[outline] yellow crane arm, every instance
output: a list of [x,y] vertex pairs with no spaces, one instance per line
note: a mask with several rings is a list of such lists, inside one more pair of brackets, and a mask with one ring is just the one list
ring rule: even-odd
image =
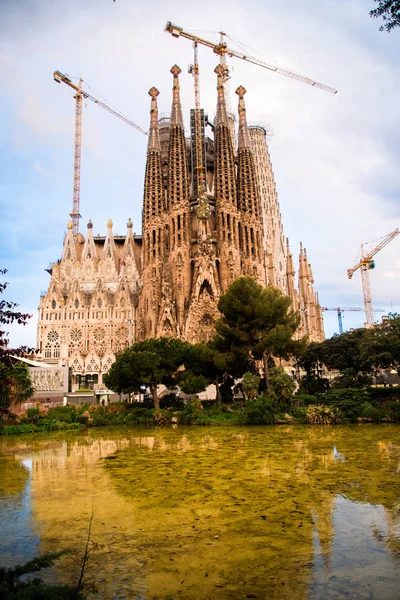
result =
[[337,90],[324,84],[320,83],[291,70],[281,68],[269,63],[260,60],[250,55],[228,48],[226,42],[214,43],[185,31],[180,27],[168,21],[164,30],[168,32],[174,37],[183,37],[211,48],[216,55],[225,55],[242,59],[249,62],[291,78],[331,93],[336,94]]
[[352,268],[347,270],[347,274],[349,279],[351,279],[353,275],[359,268],[363,267],[368,268],[368,266],[373,257],[388,244],[400,233],[400,229],[396,228],[394,231],[386,235],[378,245],[374,248],[365,256],[361,256],[361,260]]
[[106,110],[143,134],[148,136],[147,132],[133,122],[127,117],[121,113],[112,108],[104,102],[93,96],[76,85],[65,75],[58,71],[54,71],[54,80],[59,83],[63,82],[85,98],[89,99]]

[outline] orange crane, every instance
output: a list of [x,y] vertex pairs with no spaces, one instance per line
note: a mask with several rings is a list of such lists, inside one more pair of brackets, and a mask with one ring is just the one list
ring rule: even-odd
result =
[[366,254],[364,247],[365,243],[361,245],[361,250],[360,259],[355,266],[347,270],[348,279],[351,279],[354,273],[359,269],[361,270],[361,276],[364,300],[366,319],[366,327],[371,328],[374,326],[374,314],[372,302],[372,297],[370,285],[369,270],[376,268],[375,267],[375,262],[372,258],[396,237],[400,232],[399,228],[396,229],[382,238],[379,244]]
[[83,99],[89,99],[143,134],[147,136],[147,132],[133,122],[127,117],[113,108],[103,101],[82,89],[83,80],[79,79],[78,85],[74,84],[68,76],[59,71],[55,71],[53,77],[57,83],[64,83],[73,89],[77,93],[74,97],[76,101],[75,110],[75,125],[74,148],[74,163],[73,186],[73,195],[72,210],[70,214],[72,220],[74,240],[76,241],[79,233],[80,205],[80,183],[81,161],[82,139],[82,107]]
[[[360,312],[364,309],[358,307],[354,307],[340,308],[342,307],[333,308],[321,307],[322,312],[329,311],[333,311],[337,312],[338,319],[339,333],[343,334],[344,331],[343,326],[343,317],[342,313],[345,311],[353,311]],[[376,308],[375,311],[383,312],[387,312],[383,309]]]

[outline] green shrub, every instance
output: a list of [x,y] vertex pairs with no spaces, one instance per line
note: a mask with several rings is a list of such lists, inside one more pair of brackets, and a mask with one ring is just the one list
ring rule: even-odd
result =
[[363,419],[365,419],[376,422],[380,420],[381,412],[370,402],[367,401],[362,403],[359,417]]
[[82,425],[87,426],[89,421],[89,416],[80,414],[76,416],[76,421]]
[[105,426],[109,425],[109,420],[105,415],[99,414],[93,414],[91,422],[91,426]]
[[340,411],[335,407],[330,407],[323,405],[309,405],[306,410],[306,419],[307,423],[315,425],[317,424],[320,425],[340,423],[342,419]]
[[341,389],[336,389],[330,390],[325,394],[321,398],[324,404],[333,408],[337,408],[345,419],[351,422],[355,422],[360,415],[363,403],[372,401],[370,395],[366,392],[362,390],[351,388],[345,388]]
[[307,406],[299,406],[301,407],[296,407],[291,410],[290,413],[293,417],[295,419],[300,421],[301,422],[307,422]]
[[247,400],[242,412],[242,422],[246,425],[253,425],[272,424],[276,422],[277,414],[280,410],[273,399],[268,397],[259,397],[259,398]]
[[389,420],[397,423],[400,422],[400,402],[390,402],[386,404],[385,404],[383,408],[383,412],[385,417],[389,419]]
[[203,410],[202,404],[198,399],[194,398],[187,404],[179,416],[179,422],[182,424],[192,424],[201,414]]
[[71,423],[76,421],[76,407],[72,405],[70,406],[60,406],[48,409],[47,414],[47,418],[62,421],[66,423]]
[[154,409],[153,412],[152,416],[154,424],[158,426],[170,424],[171,422],[172,416],[171,412],[165,409]]
[[8,436],[9,435],[15,435],[19,434],[32,433],[38,430],[34,424],[21,424],[19,425],[14,425],[4,426],[2,433],[2,435]]
[[28,422],[34,423],[38,421],[40,417],[40,411],[36,408],[30,408],[26,410],[26,418]]
[[400,400],[400,385],[395,387],[368,387],[367,392],[371,395],[372,399],[380,402],[391,401],[396,401]]
[[299,406],[308,406],[314,404],[318,404],[319,402],[317,396],[309,394],[301,393],[303,394],[296,395],[293,399],[294,401],[298,401],[299,402]]

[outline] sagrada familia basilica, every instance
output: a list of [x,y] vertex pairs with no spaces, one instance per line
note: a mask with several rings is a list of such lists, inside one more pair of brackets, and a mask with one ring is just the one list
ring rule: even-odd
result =
[[[214,124],[208,123],[203,112],[191,111],[191,138],[185,138],[179,83],[180,68],[175,65],[171,70],[173,87],[171,116],[159,119],[157,103],[158,89],[150,88],[151,112],[143,201],[142,235],[135,235],[129,218],[126,236],[114,236],[112,220],[108,220],[106,236],[94,236],[92,222],[88,222],[86,235],[73,236],[72,222],[68,226],[61,259],[50,267],[51,280],[47,292],[40,298],[37,343],[40,358],[47,363],[70,366],[75,385],[91,381],[99,385],[118,353],[135,341],[149,337],[176,336],[191,342],[206,341],[212,337],[218,313],[217,301],[234,279],[242,275],[254,277],[261,285],[276,286],[291,299],[292,307],[301,313],[301,324],[297,335],[307,335],[311,341],[324,339],[322,314],[305,248],[300,248],[297,286],[293,258],[283,228],[265,131],[261,126],[247,127],[244,87],[237,88],[238,110],[237,145],[234,119],[226,107],[222,65],[215,69],[217,80],[217,110]],[[195,134],[196,118],[200,120],[200,136]],[[202,172],[198,172],[200,160]]]

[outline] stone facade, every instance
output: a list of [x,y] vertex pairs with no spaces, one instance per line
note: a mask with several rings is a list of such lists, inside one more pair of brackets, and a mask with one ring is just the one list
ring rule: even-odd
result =
[[142,236],[132,234],[132,222],[128,220],[126,236],[113,236],[111,219],[107,225],[107,236],[92,236],[92,222],[88,222],[86,238],[81,233],[74,239],[71,223],[65,237],[62,258],[49,268],[51,279],[47,292],[42,295],[39,306],[38,343],[39,356],[48,363],[71,366],[74,387],[87,387],[89,382],[100,386],[103,374],[109,369],[117,353],[136,340],[166,335],[179,337],[192,342],[209,340],[213,334],[218,300],[235,278],[241,275],[253,276],[261,285],[274,285],[291,298],[293,308],[300,311],[302,320],[298,335],[308,335],[311,340],[323,340],[323,323],[310,265],[305,250],[300,249],[298,287],[296,286],[293,260],[283,229],[272,168],[264,130],[260,127],[248,128],[244,96],[246,91],[241,85],[236,91],[238,98],[238,144],[235,148],[231,119],[226,107],[221,66],[217,66],[217,111],[211,134],[206,136],[203,111],[200,119],[192,118],[191,125],[201,121],[201,140],[197,129],[197,155],[202,157],[201,171],[193,155],[193,129],[191,140],[186,139],[180,100],[179,69],[176,65],[171,69],[173,87],[171,116],[159,119],[157,101],[159,93],[155,86],[148,92],[151,98],[150,125],[143,198]]

